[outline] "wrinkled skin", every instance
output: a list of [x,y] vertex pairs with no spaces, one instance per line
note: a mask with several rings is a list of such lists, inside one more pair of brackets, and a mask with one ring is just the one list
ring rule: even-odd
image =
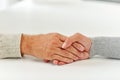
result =
[[[81,51],[79,51],[75,48],[80,48],[76,46],[81,46],[84,50],[84,48],[81,44],[75,43],[72,40],[76,39],[75,38],[71,40],[71,38],[72,37],[67,38],[67,37],[57,33],[50,33],[48,34],[32,35],[27,35],[23,34],[22,36],[21,45],[21,51],[23,55],[27,54],[28,55],[34,56],[40,59],[44,59],[46,61],[53,61],[54,64],[64,64],[70,63],[77,60],[82,59],[80,52]],[[64,45],[63,49],[62,46],[64,44],[64,42],[68,44]],[[71,43],[68,45],[69,40]],[[87,55],[88,55],[87,51],[86,50]],[[74,43],[74,45],[71,44]],[[85,57],[87,58],[89,57]],[[84,53],[85,55],[85,52]],[[57,63],[56,62],[57,60]]]

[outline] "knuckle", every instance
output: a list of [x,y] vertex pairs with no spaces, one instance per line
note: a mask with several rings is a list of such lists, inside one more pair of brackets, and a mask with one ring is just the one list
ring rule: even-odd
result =
[[56,38],[52,38],[48,44],[50,45],[48,46],[52,46],[52,47],[57,45],[60,44],[58,40]]
[[53,47],[57,42],[54,40],[53,40],[50,42]]
[[61,35],[58,33],[53,33],[53,37],[59,37]]
[[66,40],[68,41],[66,42],[71,42],[72,41],[72,37],[68,37]]
[[81,34],[77,32],[76,34],[75,32],[75,35],[79,35]]
[[77,33],[73,36],[76,38],[81,38],[82,35],[79,33]]

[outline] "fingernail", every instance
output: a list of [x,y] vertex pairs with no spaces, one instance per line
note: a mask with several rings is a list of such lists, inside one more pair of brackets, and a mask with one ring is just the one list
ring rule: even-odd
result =
[[63,43],[62,48],[65,48],[66,44],[67,43]]

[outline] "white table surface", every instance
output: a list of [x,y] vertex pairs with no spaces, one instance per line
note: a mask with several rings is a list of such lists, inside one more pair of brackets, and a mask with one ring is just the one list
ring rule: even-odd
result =
[[[75,3],[71,3],[63,2],[60,3],[56,2],[49,2],[37,3],[31,4],[33,3],[27,3],[23,1],[5,10],[1,11],[0,12],[0,32],[3,33],[22,33],[20,32],[27,33],[38,33],[59,32],[66,35],[70,35],[76,32],[80,32],[86,35],[91,36],[120,36],[120,4],[116,3],[109,3],[93,1],[79,1]],[[0,62],[0,79],[3,80],[55,80],[85,80],[119,80],[120,78],[120,60],[109,59],[99,58],[93,58],[88,60],[80,61],[70,64],[62,66],[58,66],[50,64],[45,63],[40,60],[34,58],[28,57],[26,57],[22,59],[1,59]]]

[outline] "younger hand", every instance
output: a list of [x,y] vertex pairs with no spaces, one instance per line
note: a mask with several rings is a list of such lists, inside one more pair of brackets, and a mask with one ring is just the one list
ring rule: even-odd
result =
[[[62,44],[62,48],[66,49],[70,47],[70,46],[74,46],[74,48],[78,50],[80,55],[79,59],[82,60],[90,58],[89,57],[89,52],[91,45],[92,41],[91,43],[91,39],[79,33],[77,33],[73,35],[66,39],[63,45]],[[61,65],[66,64],[66,63],[56,60],[54,60],[53,63],[56,64]]]

